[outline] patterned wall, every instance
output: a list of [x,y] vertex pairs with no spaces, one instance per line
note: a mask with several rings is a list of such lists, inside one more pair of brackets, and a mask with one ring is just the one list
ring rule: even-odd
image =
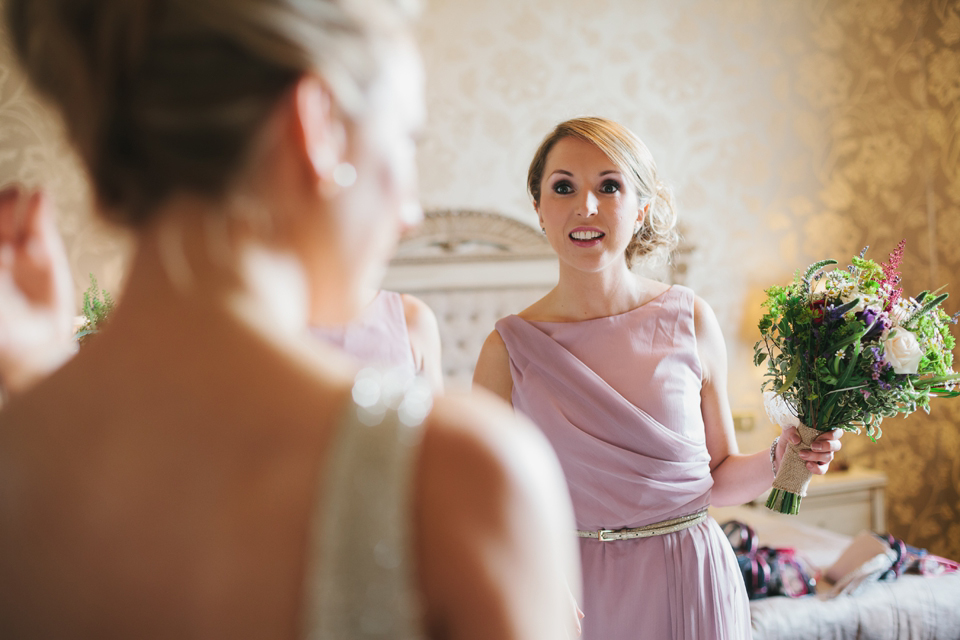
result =
[[65,139],[62,122],[30,89],[19,70],[12,62],[12,51],[5,35],[0,30],[0,186],[16,181],[32,187],[42,185],[54,195],[60,211],[58,222],[69,254],[78,296],[90,285],[89,274],[93,274],[102,286],[113,292],[118,290],[128,252],[128,243],[122,234],[104,225],[91,215],[90,189],[77,157]]
[[[864,0],[828,4],[814,23],[813,42],[834,61],[834,88],[819,107],[829,134],[828,142],[815,156],[820,185],[816,207],[819,211],[808,220],[807,242],[814,244],[825,229],[837,229],[828,242],[840,256],[866,245],[872,245],[875,257],[883,257],[902,237],[907,239],[903,290],[914,293],[948,284],[955,295],[945,305],[953,313],[960,308],[960,105],[960,2],[942,0],[901,2],[894,0]],[[847,441],[849,456],[890,473],[888,516],[892,533],[955,558],[960,557],[960,401],[933,403],[931,414],[886,421],[882,439],[875,445],[864,439]]]
[[[418,31],[428,75],[429,126],[419,159],[425,206],[498,211],[533,224],[536,219],[523,189],[526,166],[540,139],[559,119],[595,113],[622,121],[645,139],[679,200],[687,240],[694,248],[686,281],[714,306],[727,337],[731,366],[731,401],[736,409],[759,412],[759,373],[749,365],[761,291],[817,257],[844,258],[869,243],[878,258],[905,236],[909,244],[904,279],[909,291],[960,281],[960,86],[960,2],[943,0],[602,0],[429,0]],[[933,550],[960,559],[960,402],[942,403],[927,416],[889,422],[879,444],[847,437],[847,456],[886,470],[891,477],[888,518],[892,532]],[[91,220],[85,182],[62,140],[59,125],[25,89],[21,78],[10,68],[8,47],[0,40],[0,184],[17,179],[50,186],[61,204],[61,222],[80,291],[89,271],[115,292],[122,276],[126,242]],[[741,436],[743,449],[757,449],[769,442],[773,429],[766,424]]]

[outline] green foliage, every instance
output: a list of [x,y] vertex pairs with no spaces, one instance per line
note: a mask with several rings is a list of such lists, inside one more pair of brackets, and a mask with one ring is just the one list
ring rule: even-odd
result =
[[874,293],[879,287],[879,282],[883,279],[884,275],[882,267],[872,260],[856,256],[852,258],[851,265],[856,271],[858,277],[861,290],[870,293]]
[[769,495],[766,504],[768,508],[776,512],[794,515],[799,514],[799,508],[802,498],[798,495],[778,488],[774,488]]
[[115,305],[114,301],[108,292],[99,288],[95,277],[91,272],[90,277],[91,284],[83,295],[82,311],[85,321],[75,336],[81,346],[92,335],[100,331],[106,322]]
[[825,267],[837,264],[837,261],[832,259],[826,259],[815,263],[808,268],[802,278],[804,282],[808,282],[814,275]]
[[[929,316],[929,312],[938,306],[949,297],[949,293],[944,293],[924,303],[922,307],[913,314],[905,324],[906,328],[913,328],[916,326],[917,322]],[[924,298],[920,298],[916,302],[923,302]]]

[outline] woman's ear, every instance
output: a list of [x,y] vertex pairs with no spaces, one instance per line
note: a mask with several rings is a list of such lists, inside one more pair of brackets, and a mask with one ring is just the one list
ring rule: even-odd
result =
[[642,225],[650,208],[651,204],[649,201],[639,212],[638,219],[637,217],[638,222]]
[[294,90],[294,113],[293,124],[296,144],[314,181],[318,183],[329,182],[336,167],[341,160],[345,151],[345,127],[336,110],[331,92],[321,79],[312,75],[305,75],[297,83]]

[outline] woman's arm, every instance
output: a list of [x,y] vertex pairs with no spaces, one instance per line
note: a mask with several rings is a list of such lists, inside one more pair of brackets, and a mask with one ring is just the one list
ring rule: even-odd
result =
[[487,393],[479,392],[470,398],[458,397],[440,399],[428,423],[422,452],[417,494],[418,551],[421,583],[426,604],[426,621],[431,637],[466,639],[560,639],[576,636],[569,595],[579,596],[580,578],[572,510],[558,461],[541,433]]
[[[752,454],[740,454],[735,437],[732,417],[727,394],[727,356],[724,340],[715,315],[709,305],[698,297],[694,306],[695,329],[702,371],[701,409],[704,421],[707,447],[711,460],[711,471],[714,482],[711,503],[716,506],[739,505],[754,499],[771,486],[774,478],[768,449]],[[810,471],[816,474],[826,473],[835,451],[839,450],[842,430],[822,434],[813,444],[813,450],[800,453]],[[801,440],[795,428],[788,428],[783,430],[776,452],[776,465],[781,460],[788,441],[797,444]]]
[[425,376],[435,393],[441,393],[443,389],[443,374],[441,356],[441,343],[436,316],[428,305],[418,298],[409,294],[401,294],[409,339],[417,369]]
[[485,388],[501,398],[512,406],[512,390],[513,386],[508,352],[504,342],[498,331],[494,330],[487,338],[482,348],[474,374],[473,381],[474,388]]

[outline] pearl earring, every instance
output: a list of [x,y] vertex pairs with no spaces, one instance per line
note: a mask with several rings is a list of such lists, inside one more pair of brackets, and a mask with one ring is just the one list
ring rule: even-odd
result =
[[356,182],[357,176],[357,172],[355,168],[351,163],[343,161],[338,164],[333,171],[332,177],[335,184],[342,188],[348,188]]
[[642,227],[642,222],[638,219],[635,223],[634,229],[633,231],[633,235],[637,235]]

